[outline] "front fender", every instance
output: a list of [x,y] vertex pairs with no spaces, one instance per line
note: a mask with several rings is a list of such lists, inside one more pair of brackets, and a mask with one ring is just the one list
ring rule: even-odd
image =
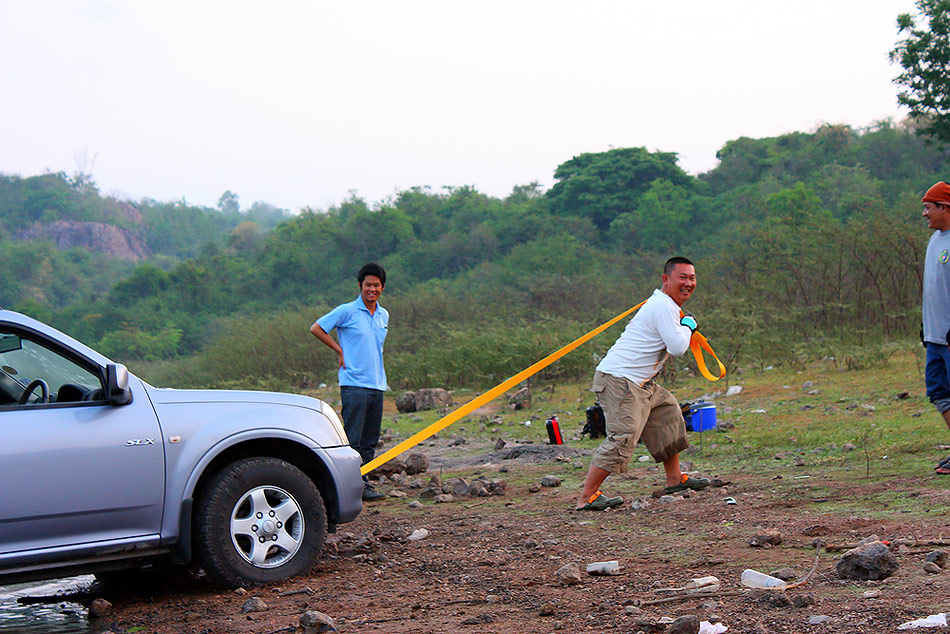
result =
[[182,521],[182,502],[193,498],[198,484],[214,460],[237,445],[281,441],[295,444],[307,455],[320,462],[330,477],[338,500],[331,516],[338,516],[342,522],[353,520],[360,511],[346,501],[357,486],[362,487],[359,455],[348,446],[323,447],[310,435],[299,430],[319,430],[321,425],[328,424],[321,413],[305,408],[247,403],[183,403],[179,404],[163,404],[156,408],[162,422],[167,463],[167,493],[162,525],[163,544],[179,540]]

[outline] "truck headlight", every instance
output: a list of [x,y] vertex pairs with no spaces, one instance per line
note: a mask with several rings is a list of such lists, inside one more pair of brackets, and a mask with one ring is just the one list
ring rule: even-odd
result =
[[331,426],[338,436],[341,445],[349,445],[341,420],[336,412],[328,403],[321,401],[322,405],[322,412],[327,419],[331,422]]

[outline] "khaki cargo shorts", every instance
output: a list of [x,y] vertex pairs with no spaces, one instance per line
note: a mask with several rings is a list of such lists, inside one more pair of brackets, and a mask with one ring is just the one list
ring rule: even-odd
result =
[[596,371],[594,377],[592,389],[597,395],[606,417],[606,438],[594,452],[591,464],[612,473],[622,473],[626,472],[637,442],[642,441],[656,462],[662,462],[674,456],[688,447],[685,424],[679,404],[671,393],[651,380],[640,386],[627,379]]

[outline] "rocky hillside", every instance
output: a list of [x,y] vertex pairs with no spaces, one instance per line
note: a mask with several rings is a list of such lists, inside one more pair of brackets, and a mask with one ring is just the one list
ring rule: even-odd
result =
[[98,222],[87,222],[68,220],[58,220],[48,224],[35,224],[23,231],[17,233],[14,237],[19,240],[46,241],[54,243],[60,250],[77,247],[125,260],[134,261],[149,257],[151,253],[146,244],[126,229],[114,225]]

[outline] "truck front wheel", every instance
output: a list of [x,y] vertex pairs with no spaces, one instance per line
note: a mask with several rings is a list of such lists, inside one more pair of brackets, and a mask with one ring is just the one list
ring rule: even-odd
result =
[[327,529],[326,511],[320,493],[308,476],[292,464],[276,458],[250,458],[231,463],[214,476],[197,500],[195,519],[197,553],[206,571],[215,579],[229,586],[243,586],[274,582],[308,572],[314,565],[323,547]]

